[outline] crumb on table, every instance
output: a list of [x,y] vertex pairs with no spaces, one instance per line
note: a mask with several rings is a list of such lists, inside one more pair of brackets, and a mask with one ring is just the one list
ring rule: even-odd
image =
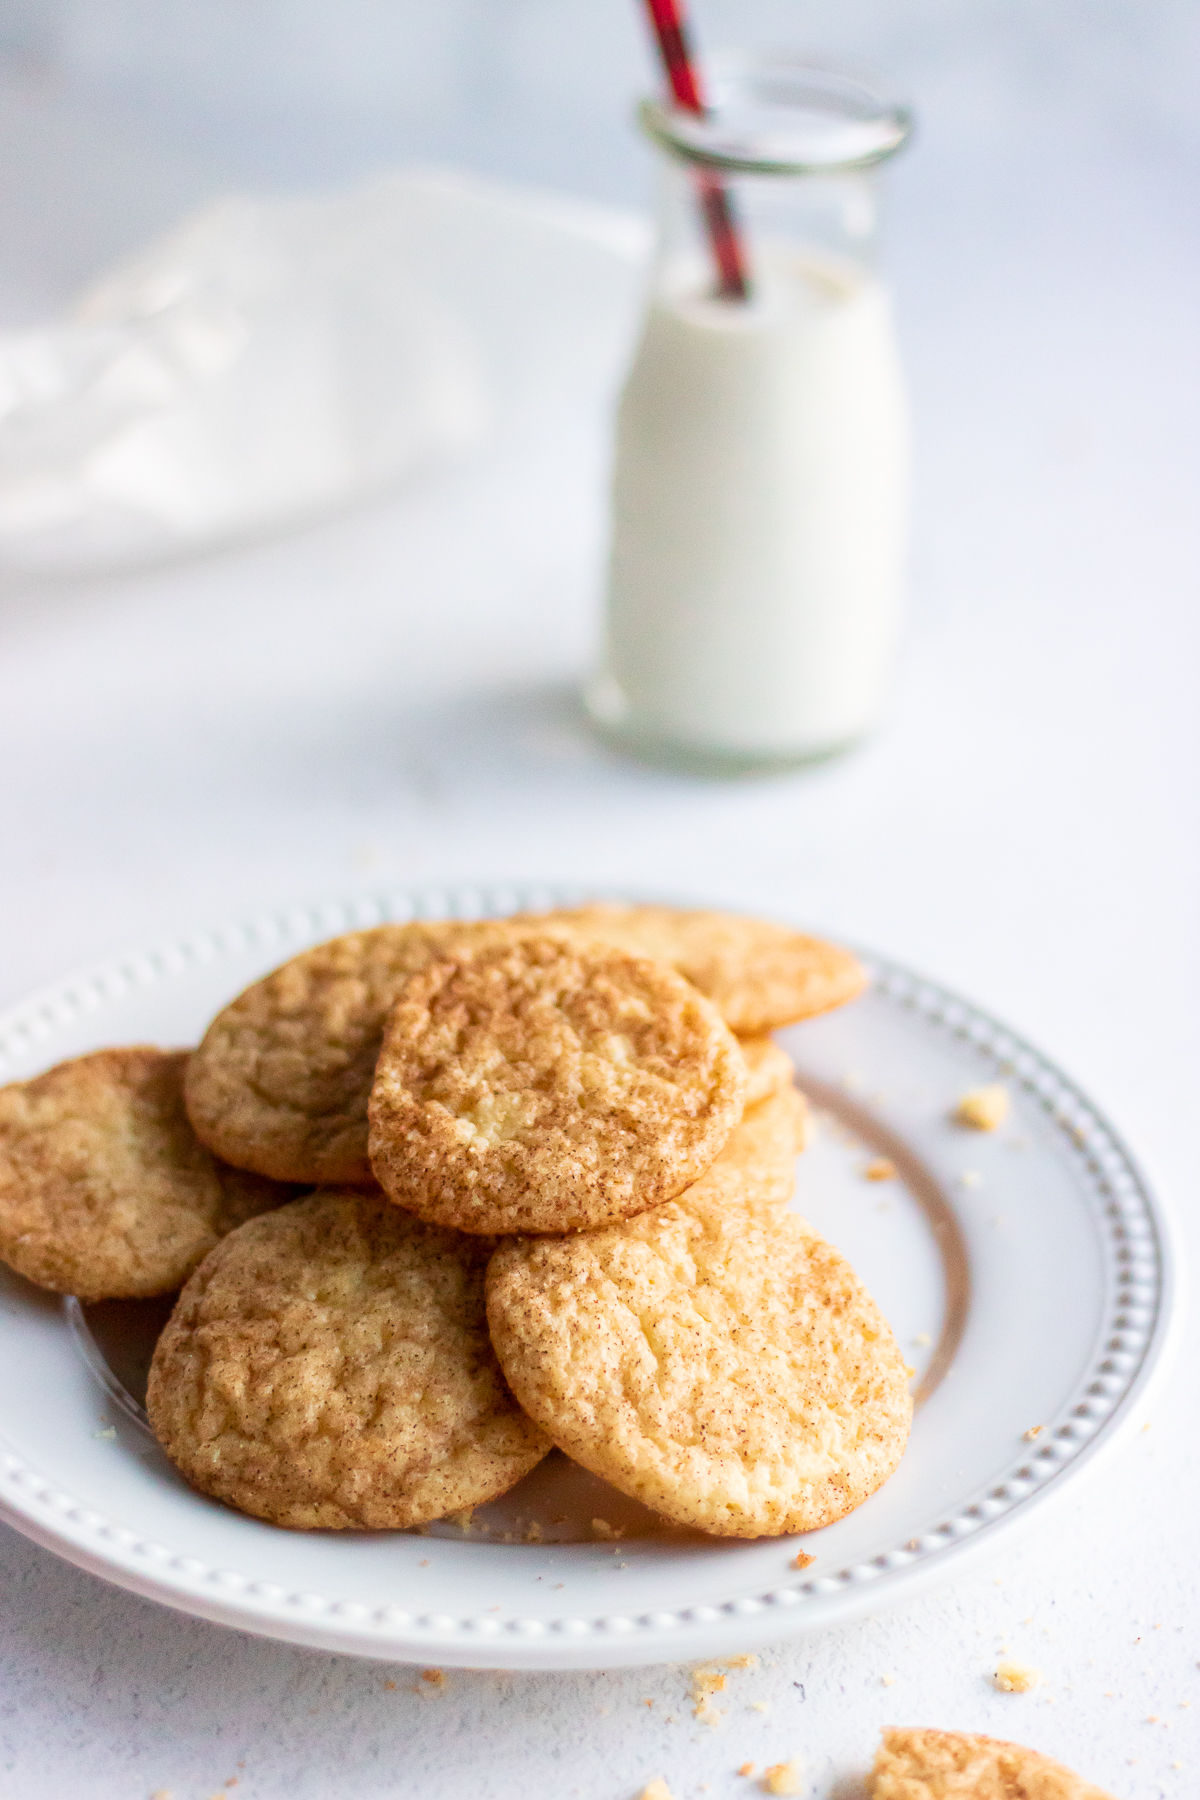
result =
[[642,1791],[639,1800],[675,1800],[665,1781],[662,1777],[656,1777],[649,1782]]
[[800,1550],[792,1559],[789,1566],[794,1569],[803,1570],[811,1566],[816,1561],[815,1556]]
[[692,1670],[692,1687],[693,1715],[699,1722],[712,1726],[719,1724],[724,1716],[723,1712],[712,1705],[712,1696],[727,1686],[727,1678],[718,1668],[706,1666]]
[[1002,1124],[1009,1114],[1011,1103],[1008,1091],[1001,1083],[985,1085],[968,1091],[958,1101],[954,1116],[957,1122],[976,1130],[989,1132],[995,1130]]
[[897,1172],[895,1164],[889,1158],[879,1157],[871,1161],[864,1167],[862,1172],[866,1180],[873,1182],[880,1182],[895,1179]]
[[802,1767],[796,1758],[788,1761],[772,1765],[764,1771],[761,1784],[763,1791],[774,1796],[795,1796],[801,1794],[804,1783]]
[[994,1686],[1000,1691],[1010,1693],[1026,1693],[1041,1681],[1040,1671],[1033,1667],[1016,1662],[1006,1660],[997,1665],[993,1678]]

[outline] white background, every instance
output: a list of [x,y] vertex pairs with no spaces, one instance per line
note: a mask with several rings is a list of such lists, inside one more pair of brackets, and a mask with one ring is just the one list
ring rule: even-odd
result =
[[[916,412],[920,467],[911,631],[888,725],[855,755],[806,773],[720,786],[639,769],[603,752],[580,725],[574,695],[594,637],[606,397],[618,371],[587,362],[545,431],[499,442],[477,463],[377,507],[278,542],[132,578],[0,592],[0,999],[92,958],[281,900],[440,877],[587,877],[739,898],[864,940],[957,986],[1035,1039],[1109,1109],[1175,1210],[1196,1261],[1199,856],[1196,826],[1200,267],[1196,225],[1198,14],[1184,3],[729,4],[697,9],[705,41],[784,41],[881,65],[915,96],[924,129],[891,181],[889,252]],[[1128,1800],[1193,1794],[1200,1779],[1200,1415],[1190,1326],[1173,1377],[1128,1451],[1083,1498],[1008,1554],[917,1605],[765,1654],[761,1669],[732,1676],[723,1727],[693,1721],[683,1670],[566,1677],[452,1674],[437,1694],[414,1694],[412,1673],[279,1647],[187,1621],[115,1592],[0,1530],[0,1795],[205,1800],[236,1774],[245,1800],[548,1795],[620,1800],[661,1774],[681,1800],[753,1793],[737,1766],[801,1755],[814,1796],[848,1798],[884,1721],[989,1731],[1038,1744]],[[179,10],[140,0],[12,0],[0,20],[0,326],[39,319],[93,269],[205,196],[234,187],[318,184],[416,156],[638,205],[647,173],[625,118],[648,67],[633,6],[584,0],[193,2]],[[1001,1644],[1044,1672],[1031,1695],[999,1696],[988,1682]]]

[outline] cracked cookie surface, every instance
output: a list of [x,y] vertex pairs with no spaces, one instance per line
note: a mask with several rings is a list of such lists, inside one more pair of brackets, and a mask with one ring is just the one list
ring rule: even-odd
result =
[[806,1531],[830,1523],[860,1504],[893,1472],[907,1440],[912,1410],[904,1362],[883,1316],[843,1258],[792,1214],[766,1218],[738,1207],[689,1206],[686,1196],[617,1227],[566,1239],[519,1240],[498,1246],[488,1270],[488,1321],[501,1366],[520,1403],[568,1455],[621,1490],[681,1524],[719,1535],[749,1537]]
[[580,931],[671,965],[716,1004],[731,1029],[744,1036],[758,1035],[831,1009],[857,997],[866,984],[865,970],[851,951],[770,921],[726,912],[658,905],[592,904],[525,917],[525,923]]
[[1043,1755],[1019,1745],[981,1736],[931,1730],[885,1729],[868,1788],[872,1800],[1112,1800],[1109,1795]]
[[103,1050],[60,1064],[35,1078],[0,1089],[0,1259],[37,1285],[88,1299],[147,1297],[174,1292],[221,1237],[251,1216],[291,1201],[296,1190],[223,1164],[196,1138],[183,1105],[183,1079],[188,1053],[133,1046]]
[[745,1058],[714,1007],[669,968],[589,940],[537,935],[482,948],[468,960],[439,962],[412,979],[390,1016],[370,1101],[370,1154],[379,1183],[397,1204],[437,1223],[477,1233],[556,1232],[592,1229],[665,1201],[695,1180],[713,1162],[742,1113],[746,1080]]
[[503,925],[449,921],[390,924],[344,935],[304,951],[249,987],[218,1014],[207,1029],[189,1067],[186,1086],[187,1108],[199,1137],[225,1160],[279,1179],[315,1183],[371,1183],[367,1147],[367,1103],[387,1013],[408,978],[448,951],[495,939]]
[[155,1351],[146,1402],[153,1429],[170,1458],[193,1486],[254,1516],[293,1528],[378,1529],[414,1526],[496,1497],[514,1484],[545,1455],[549,1443],[518,1407],[504,1382],[487,1334],[483,1291],[488,1245],[421,1224],[375,1193],[345,1189],[321,1191],[274,1215],[253,1221],[219,1245],[189,1281]]

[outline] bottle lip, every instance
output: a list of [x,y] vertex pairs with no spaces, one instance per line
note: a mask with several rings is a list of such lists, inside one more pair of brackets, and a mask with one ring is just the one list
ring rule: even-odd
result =
[[669,102],[651,98],[641,101],[637,116],[650,139],[685,161],[730,173],[789,174],[830,174],[868,169],[894,155],[910,137],[914,123],[911,109],[885,93],[870,77],[810,62],[792,53],[741,51],[719,53],[706,68],[708,103],[704,114],[694,114]]

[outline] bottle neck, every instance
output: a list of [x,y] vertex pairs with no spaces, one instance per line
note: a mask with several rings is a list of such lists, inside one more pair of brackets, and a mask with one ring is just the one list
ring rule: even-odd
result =
[[823,175],[761,174],[719,175],[663,151],[659,156],[655,287],[679,297],[687,293],[737,300],[727,277],[727,259],[715,241],[713,187],[721,192],[720,214],[734,234],[749,300],[760,294],[770,268],[784,262],[810,264],[815,271],[827,270],[831,279],[852,279],[877,272],[879,231],[878,183],[872,170]]

